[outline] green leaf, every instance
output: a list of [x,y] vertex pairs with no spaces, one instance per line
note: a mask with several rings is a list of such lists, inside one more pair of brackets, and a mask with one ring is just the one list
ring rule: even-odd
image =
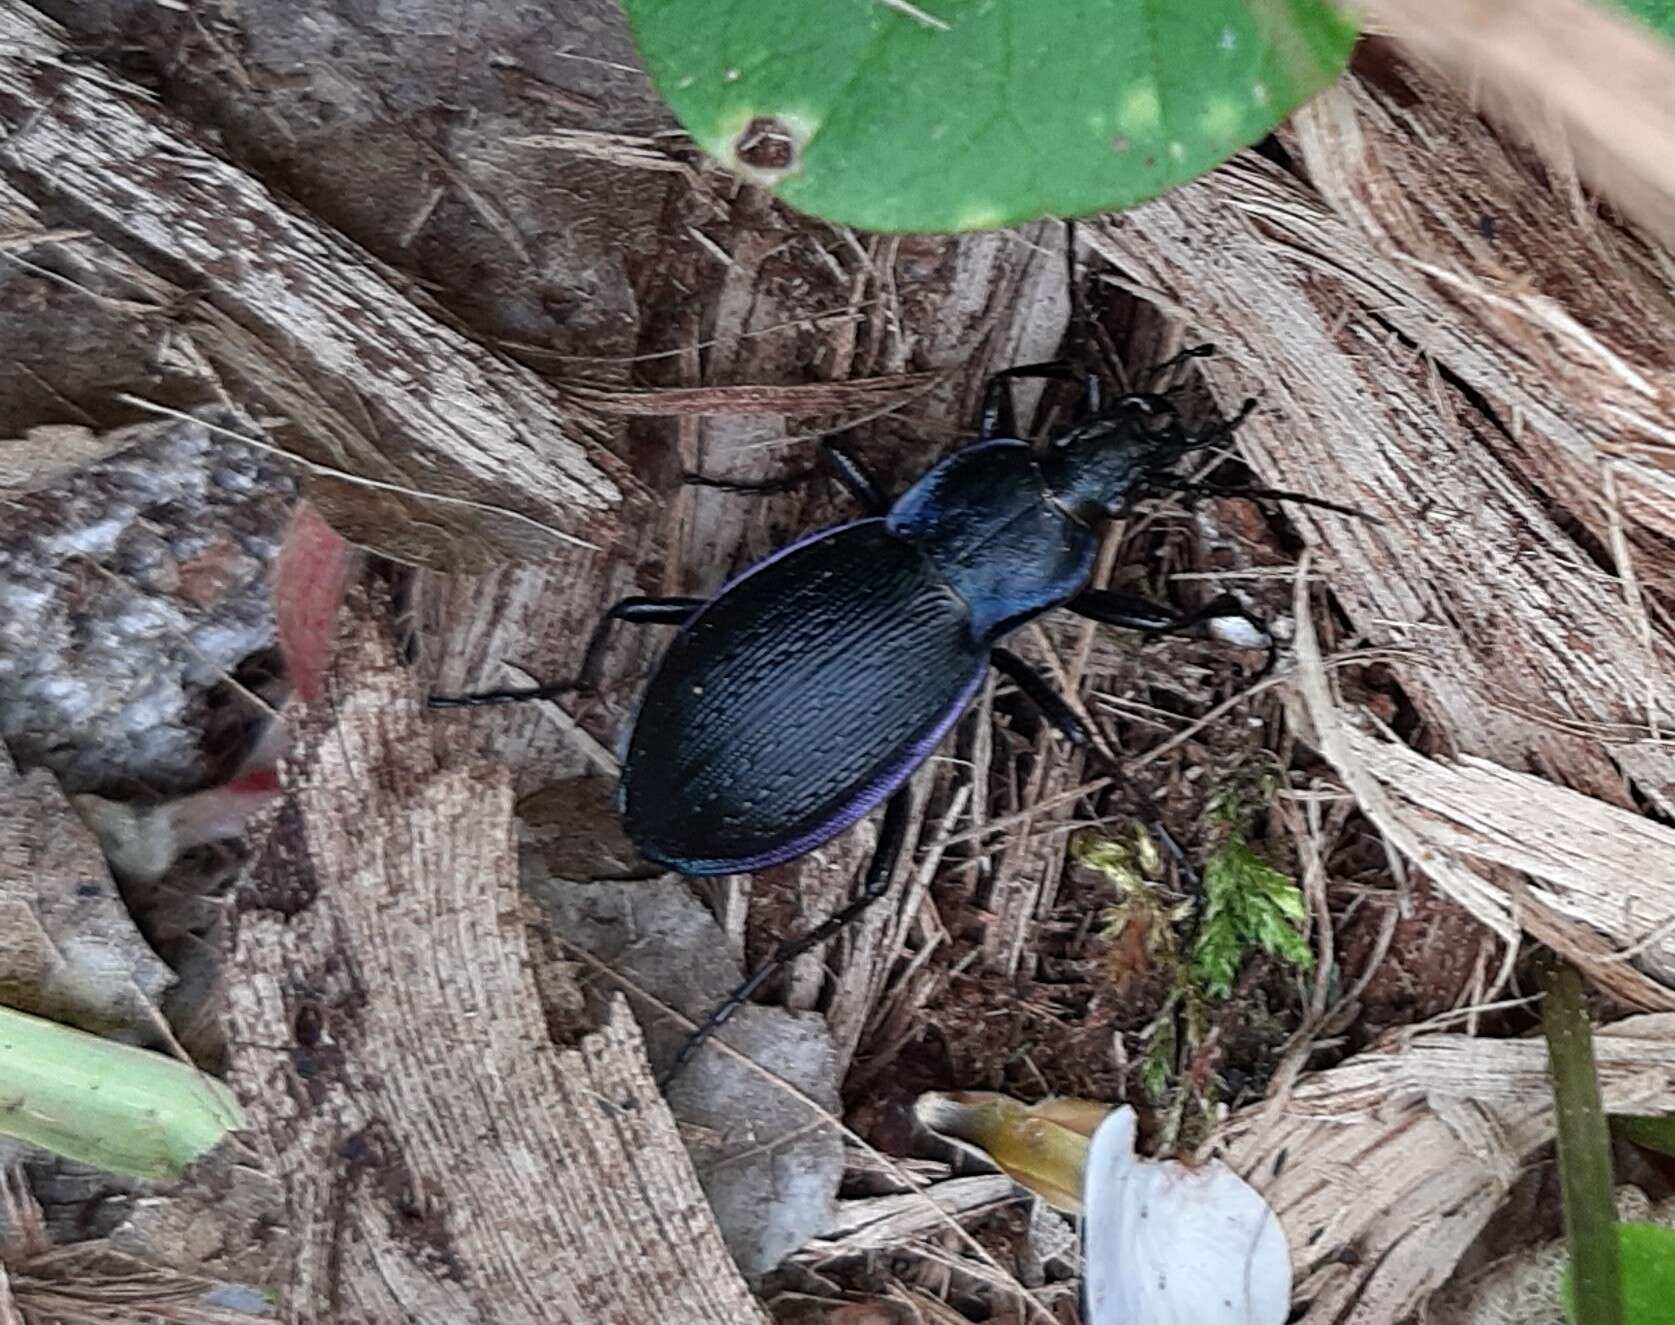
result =
[[185,1063],[155,1052],[111,1041],[7,1008],[0,1008],[0,1136],[9,1136],[108,1171],[133,1177],[166,1180],[179,1178],[190,1163],[243,1122],[237,1102],[226,1086]]
[[1131,206],[1197,176],[1252,143],[1334,79],[1346,63],[1356,35],[1352,23],[1327,0],[916,0],[828,0],[794,4],[783,0],[624,0],[635,38],[651,77],[686,129],[707,153],[801,210],[876,231],[939,232],[992,228],[1049,215],[1077,215]]
[[[1623,1325],[1668,1325],[1675,1300],[1675,1231],[1662,1225],[1639,1223],[1618,1223],[1616,1227],[1623,1299]],[[1561,1298],[1565,1311],[1573,1322],[1579,1319],[1575,1300],[1574,1269],[1567,1263],[1561,1283]]]
[[1668,1155],[1675,1156],[1675,1115],[1643,1116],[1616,1115],[1609,1118],[1610,1129],[1614,1135],[1638,1145]]
[[[1071,858],[1077,863],[1104,874],[1119,899],[1144,888],[1148,871],[1139,851],[1117,838],[1093,831],[1085,830],[1074,835],[1070,843]],[[1136,829],[1136,841],[1143,839],[1143,830]]]
[[1154,1023],[1153,1032],[1146,1042],[1141,1071],[1141,1082],[1149,1098],[1155,1103],[1160,1103],[1166,1095],[1175,1054],[1175,1033],[1173,1023],[1165,1020]]
[[1621,7],[1665,36],[1675,38],[1675,0],[1616,0]]
[[1237,833],[1221,846],[1207,863],[1204,876],[1205,912],[1191,953],[1191,973],[1208,998],[1228,998],[1236,976],[1249,953],[1257,948],[1305,971],[1312,968],[1314,955],[1306,940],[1307,906],[1301,891],[1291,879],[1262,860]]

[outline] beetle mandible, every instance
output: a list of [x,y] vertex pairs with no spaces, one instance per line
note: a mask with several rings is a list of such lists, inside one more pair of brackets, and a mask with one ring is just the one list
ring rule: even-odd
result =
[[[987,381],[975,440],[943,458],[892,503],[855,459],[826,442],[821,455],[867,514],[804,537],[742,572],[711,597],[629,597],[609,609],[592,636],[579,680],[559,685],[432,700],[436,707],[551,698],[592,684],[613,620],[679,626],[645,689],[627,746],[617,798],[626,832],[645,857],[692,876],[761,870],[810,852],[885,805],[877,845],[853,901],[813,930],[785,943],[688,1039],[669,1076],[774,972],[831,937],[886,891],[908,828],[907,784],[976,696],[991,666],[1007,676],[1071,742],[1085,744],[1089,734],[1068,704],[1034,668],[999,644],[1011,632],[1054,608],[1150,634],[1190,632],[1272,651],[1267,633],[1227,594],[1188,614],[1124,593],[1089,587],[1101,525],[1149,487],[1322,502],[1272,490],[1196,485],[1168,473],[1181,456],[1228,437],[1255,405],[1249,400],[1235,419],[1191,432],[1165,393],[1138,390],[1103,401],[1098,378],[1088,374],[1072,425],[1041,451],[1018,439],[1010,392],[1014,377],[1071,375],[1068,364],[1051,363],[1008,368]],[[1212,348],[1200,345],[1153,370],[1154,375]],[[785,485],[698,481],[747,491]]]

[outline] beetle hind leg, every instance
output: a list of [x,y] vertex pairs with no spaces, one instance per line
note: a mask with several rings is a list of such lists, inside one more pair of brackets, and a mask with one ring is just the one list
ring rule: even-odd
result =
[[818,447],[820,459],[832,475],[870,516],[881,516],[887,512],[891,504],[876,476],[851,454],[834,442],[823,438]]
[[821,472],[815,468],[803,468],[775,478],[752,480],[739,480],[720,478],[694,471],[683,471],[682,480],[684,485],[709,488],[736,494],[771,495],[792,491],[814,480]]
[[843,908],[803,936],[780,943],[771,956],[701,1022],[680,1049],[666,1073],[659,1079],[659,1089],[665,1089],[705,1044],[772,976],[798,957],[833,938],[888,891],[909,826],[910,792],[905,786],[893,794],[886,807],[876,847],[867,868],[859,893]]
[[596,688],[612,623],[620,621],[638,624],[685,624],[708,600],[694,597],[635,597],[621,599],[603,615],[590,635],[580,672],[574,680],[535,687],[494,691],[457,696],[430,696],[427,705],[432,708],[464,708],[553,699],[563,695]]
[[877,479],[858,459],[829,439],[821,439],[817,448],[821,466],[796,470],[777,478],[761,480],[733,480],[718,478],[693,471],[683,473],[683,482],[692,486],[701,486],[742,494],[769,495],[791,491],[806,484],[825,473],[832,477],[871,515],[882,515],[888,510],[890,503]]

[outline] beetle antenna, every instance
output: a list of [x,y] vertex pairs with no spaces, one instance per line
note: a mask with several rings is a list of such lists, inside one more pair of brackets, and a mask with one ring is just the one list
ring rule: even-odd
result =
[[1383,519],[1358,509],[1332,502],[1328,500],[1286,490],[1245,485],[1221,485],[1179,478],[1168,474],[1159,474],[1148,477],[1148,484],[1180,495],[1196,497],[1209,496],[1281,501],[1325,510],[1377,524],[1384,524]]
[[[1191,497],[1202,496],[1236,497],[1284,501],[1325,510],[1378,524],[1384,521],[1361,510],[1293,491],[1246,485],[1222,485],[1182,478],[1167,471],[1167,466],[1185,455],[1230,438],[1255,410],[1257,399],[1247,398],[1234,418],[1210,427],[1172,448],[1161,463],[1151,469],[1144,482],[1147,486]],[[1186,357],[1201,357],[1214,352],[1214,347],[1205,344],[1176,356],[1176,361]]]
[[[1168,394],[1181,389],[1187,383],[1185,378],[1167,387],[1162,386],[1165,377],[1170,371],[1193,359],[1212,357],[1219,351],[1213,343],[1204,343],[1184,348],[1176,354],[1147,370],[1146,377],[1158,394]],[[1238,426],[1236,421],[1230,428]]]

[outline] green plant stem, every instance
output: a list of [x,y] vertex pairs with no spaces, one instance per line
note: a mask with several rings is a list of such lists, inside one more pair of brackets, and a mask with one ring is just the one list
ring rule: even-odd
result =
[[238,1103],[226,1086],[187,1064],[157,1053],[109,1040],[0,1006],[0,1137],[15,1138],[114,1173],[159,1180],[178,1179],[192,1161],[214,1146],[229,1130],[243,1125]]
[[1584,1003],[1582,977],[1570,966],[1560,965],[1543,972],[1543,1017],[1555,1103],[1557,1142],[1566,1234],[1575,1273],[1577,1325],[1623,1325],[1623,1305],[1609,1136],[1594,1062],[1590,1023]]

